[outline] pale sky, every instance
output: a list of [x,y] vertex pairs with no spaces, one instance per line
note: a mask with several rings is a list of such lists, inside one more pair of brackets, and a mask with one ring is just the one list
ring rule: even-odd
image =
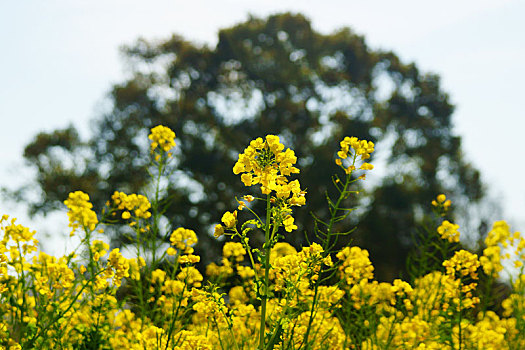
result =
[[[133,43],[139,36],[148,39],[164,39],[175,33],[183,35],[188,40],[215,45],[219,29],[246,20],[249,13],[261,16],[284,11],[300,12],[309,17],[315,29],[326,34],[347,25],[363,36],[371,47],[392,50],[406,62],[414,61],[422,71],[438,73],[442,79],[442,86],[457,107],[453,117],[456,133],[462,136],[466,158],[480,169],[493,197],[502,205],[513,230],[525,231],[525,180],[524,142],[525,118],[522,106],[525,76],[525,1],[511,0],[449,0],[435,1],[397,0],[342,1],[232,0],[221,1],[133,0],[13,0],[0,2],[0,160],[0,184],[12,187],[30,178],[31,174],[23,168],[22,149],[38,131],[62,128],[73,122],[85,137],[89,135],[89,121],[100,114],[106,94],[114,83],[122,81],[126,74],[125,64],[118,50],[121,45]],[[23,207],[0,201],[0,212],[18,216],[21,222],[38,230],[61,233],[67,231],[66,227],[56,228],[56,222],[66,223],[65,212],[48,219],[28,220]]]

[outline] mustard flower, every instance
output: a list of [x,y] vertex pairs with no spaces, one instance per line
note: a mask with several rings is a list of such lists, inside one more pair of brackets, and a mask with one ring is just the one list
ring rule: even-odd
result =
[[448,275],[455,276],[456,272],[459,273],[459,277],[469,276],[474,279],[478,279],[477,270],[480,265],[477,255],[469,252],[465,250],[458,250],[452,258],[444,261],[442,265],[446,268],[446,272]]
[[118,210],[123,210],[122,218],[126,220],[131,218],[131,211],[137,219],[147,219],[151,217],[149,210],[152,206],[146,196],[141,195],[133,194],[128,195],[123,192],[115,191],[112,196],[113,201]]
[[498,221],[494,223],[492,228],[485,239],[486,248],[484,249],[483,254],[480,258],[480,261],[483,267],[485,273],[495,278],[499,277],[499,273],[504,269],[501,260],[505,257],[502,253],[502,248],[508,247],[509,241],[513,240],[514,235],[511,235],[509,225],[504,221]]
[[337,153],[339,159],[335,161],[338,165],[342,165],[342,161],[350,156],[356,157],[360,156],[361,160],[365,160],[370,158],[370,154],[374,151],[374,143],[370,141],[360,140],[356,137],[350,137],[346,136],[340,143],[341,149]]
[[274,135],[267,135],[265,139],[259,138],[251,141],[250,144],[239,157],[233,168],[234,174],[241,174],[241,179],[245,186],[251,186],[257,184],[261,184],[261,190],[263,194],[269,194],[276,189],[276,185],[285,185],[288,181],[287,177],[294,173],[299,173],[299,169],[293,166],[297,161],[294,151],[289,149],[284,150],[284,145],[280,143],[279,137]]
[[270,264],[273,265],[276,258],[282,257],[287,255],[296,254],[297,252],[295,248],[291,245],[289,243],[283,242],[277,242],[271,251],[270,256]]
[[114,248],[110,253],[108,259],[108,265],[112,268],[114,272],[113,281],[116,286],[120,286],[122,278],[129,277],[129,268],[130,266],[128,260],[121,255],[119,248]]
[[68,213],[69,221],[69,227],[72,227],[71,235],[73,235],[75,230],[80,227],[93,231],[98,223],[97,215],[91,208],[93,207],[89,200],[89,195],[81,191],[76,191],[69,194],[68,199],[63,202],[69,209]]
[[459,234],[458,228],[459,230],[459,225],[451,223],[447,220],[444,220],[442,224],[437,228],[437,230],[440,235],[442,239],[445,239],[452,243],[455,242],[459,242],[460,232]]
[[434,201],[433,199],[431,203],[431,204],[439,210],[446,212],[449,208],[451,205],[451,201],[446,199],[446,196],[443,194],[439,194]]
[[151,276],[152,283],[163,283],[166,277],[166,272],[160,269],[155,269],[157,270],[152,271]]
[[228,211],[226,212],[225,212],[221,219],[221,220],[224,224],[226,228],[230,229],[234,227],[237,221],[237,211],[235,211],[232,213]]
[[[194,250],[193,247],[198,241],[196,233],[192,230],[183,228],[178,228],[171,233],[170,240],[171,245],[175,247],[185,254],[192,254]],[[169,255],[174,255],[173,253]]]
[[223,254],[224,258],[230,258],[230,257],[234,258],[234,260],[238,262],[242,262],[246,253],[246,251],[244,247],[241,243],[235,242],[227,242],[223,247]]
[[214,229],[214,237],[218,238],[224,234],[224,228],[221,224],[217,224]]
[[178,260],[180,264],[194,264],[199,262],[201,257],[196,255],[190,254],[186,255],[181,255]]
[[290,232],[293,230],[297,229],[297,227],[294,223],[294,218],[290,215],[288,215],[283,221],[284,226],[286,231],[289,232]]
[[337,253],[336,257],[340,260],[342,260],[342,264],[339,266],[339,270],[343,278],[345,278],[347,284],[350,285],[358,283],[362,280],[368,280],[374,278],[373,272],[374,268],[370,260],[368,251],[355,246],[350,247],[345,247],[344,249]]
[[150,147],[152,152],[159,148],[165,152],[169,152],[172,148],[176,146],[176,144],[174,140],[176,136],[174,132],[170,128],[160,125],[151,129],[151,133],[148,137],[152,142]]
[[191,266],[185,266],[187,267],[183,267],[177,276],[177,280],[184,282],[188,287],[192,286],[195,287],[201,287],[201,282],[203,281],[203,277],[201,274],[195,267]]
[[99,261],[99,259],[107,254],[107,250],[109,250],[109,245],[106,243],[100,240],[94,240],[91,245],[91,249],[93,256],[93,260],[95,261]]

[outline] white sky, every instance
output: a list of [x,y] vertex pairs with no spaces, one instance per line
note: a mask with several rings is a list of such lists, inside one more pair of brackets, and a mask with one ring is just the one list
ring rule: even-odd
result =
[[[30,174],[23,170],[22,149],[36,133],[74,124],[87,136],[89,120],[98,115],[105,95],[113,83],[121,81],[127,72],[118,50],[119,46],[132,43],[139,37],[164,39],[177,32],[192,41],[215,45],[218,29],[246,20],[248,12],[260,16],[283,11],[301,12],[310,18],[315,29],[326,34],[344,26],[349,26],[364,36],[371,47],[392,50],[406,62],[414,61],[421,70],[438,73],[442,78],[443,89],[449,93],[457,108],[453,118],[457,133],[462,136],[466,156],[479,168],[494,197],[503,205],[513,230],[525,231],[525,183],[522,179],[525,172],[524,145],[525,116],[522,107],[525,76],[525,2],[517,0],[444,0],[440,1],[392,0],[347,1],[231,0],[220,1],[136,0],[12,0],[0,2],[0,183],[11,188],[29,178]],[[37,230],[53,232],[66,232],[65,226],[57,230],[56,219],[29,222],[22,207],[0,201],[0,212],[17,216]],[[65,222],[65,212],[57,216]]]

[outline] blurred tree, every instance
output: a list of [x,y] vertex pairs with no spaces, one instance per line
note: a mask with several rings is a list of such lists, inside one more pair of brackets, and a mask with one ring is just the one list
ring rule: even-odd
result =
[[[166,216],[174,227],[182,226],[194,229],[200,236],[198,251],[208,262],[219,249],[211,233],[211,226],[218,221],[225,210],[232,210],[236,205],[234,198],[249,191],[231,171],[237,156],[253,137],[278,134],[286,146],[296,150],[301,171],[299,179],[308,192],[307,198],[308,210],[322,216],[328,213],[323,193],[331,191],[330,176],[337,171],[333,160],[341,139],[348,135],[371,140],[383,146],[387,166],[385,171],[372,172],[369,178],[376,178],[366,195],[361,195],[361,220],[354,237],[357,242],[369,250],[379,279],[391,279],[403,269],[412,231],[425,214],[430,202],[438,193],[445,192],[467,204],[478,202],[483,195],[478,171],[467,164],[462,155],[460,137],[454,135],[451,122],[453,107],[440,87],[439,77],[432,74],[421,74],[415,64],[403,64],[394,53],[372,50],[366,44],[364,38],[345,28],[329,35],[318,34],[304,16],[285,13],[264,18],[250,18],[245,22],[220,31],[216,47],[212,48],[193,44],[176,35],[165,41],[151,42],[140,40],[124,50],[132,74],[129,79],[113,87],[110,96],[113,109],[95,121],[93,137],[87,142],[80,140],[74,128],[39,134],[26,148],[24,156],[37,171],[36,183],[43,194],[40,200],[31,202],[31,213],[46,213],[61,207],[68,192],[80,189],[89,193],[96,207],[102,206],[114,190],[140,192],[148,183],[148,148],[146,135],[151,127],[162,123],[176,131],[178,148],[169,185],[170,206]],[[300,230],[288,237],[296,246],[304,242],[303,230],[311,232],[312,218],[307,210],[298,210],[296,217]],[[116,230],[114,239],[122,238]]]

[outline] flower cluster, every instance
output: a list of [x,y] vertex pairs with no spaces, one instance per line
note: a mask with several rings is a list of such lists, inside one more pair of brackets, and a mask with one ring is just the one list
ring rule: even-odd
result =
[[192,230],[183,228],[182,227],[173,231],[170,238],[171,245],[178,249],[180,251],[186,254],[192,254],[194,251],[193,247],[198,241],[196,233]]
[[480,259],[482,265],[485,273],[489,274],[495,278],[499,277],[499,273],[503,270],[503,266],[501,262],[502,254],[502,247],[499,245],[506,246],[506,241],[510,236],[509,228],[506,222],[499,221],[494,224],[492,230],[488,234],[485,240],[486,247],[483,252],[483,255]]
[[451,201],[446,199],[446,196],[443,194],[439,194],[436,198],[436,199],[431,202],[432,205],[437,208],[442,207],[446,210],[451,206]]
[[[374,151],[374,143],[370,141],[360,140],[356,137],[350,137],[346,136],[340,143],[341,149],[337,153],[338,157],[340,157],[336,159],[336,164],[344,168],[347,174],[349,174],[356,169],[355,164],[358,157],[363,161],[364,161],[370,158],[370,154]],[[369,163],[363,162],[360,168],[362,170],[373,170],[373,165]],[[348,158],[352,159],[351,160],[351,164],[345,167],[343,165],[343,160]]]
[[460,232],[459,234],[458,228],[459,230],[459,225],[451,223],[447,220],[444,220],[441,225],[437,228],[437,230],[442,239],[448,240],[450,243],[459,242]]
[[498,221],[494,223],[492,228],[485,239],[486,248],[483,250],[483,254],[480,258],[480,261],[485,273],[492,276],[494,278],[498,278],[503,268],[502,259],[508,259],[515,258],[514,263],[515,268],[522,268],[525,260],[525,238],[518,232],[511,233],[509,225],[504,221]]
[[[304,206],[306,202],[306,192],[301,189],[298,180],[289,181],[290,174],[299,173],[299,169],[294,166],[297,161],[294,151],[290,149],[285,149],[278,136],[268,134],[263,141],[262,137],[251,141],[249,145],[239,157],[233,168],[234,174],[241,174],[241,179],[245,186],[260,185],[262,193],[267,195],[267,204],[271,206],[271,220],[274,228],[283,227],[289,233],[298,228],[292,215],[292,206]],[[214,236],[219,237],[226,233],[233,236],[237,234],[242,238],[245,233],[238,233],[236,225],[238,220],[236,211],[232,212],[226,211],[222,218],[222,224],[216,224],[214,231]],[[248,207],[245,201],[238,200],[238,211]],[[270,221],[263,223],[259,218],[257,223],[260,227],[265,226],[269,229]],[[242,198],[249,203],[255,200],[253,196],[247,195]]]
[[374,277],[373,272],[374,268],[369,258],[368,251],[355,246],[351,247],[345,247],[342,251],[338,252],[336,257],[343,262],[339,267],[339,271],[345,278],[347,284],[350,285],[355,284],[363,280],[369,280]]
[[92,209],[93,207],[90,201],[89,195],[81,191],[76,191],[69,194],[68,199],[63,202],[69,209],[68,213],[69,221],[69,227],[73,228],[72,229],[71,234],[72,236],[77,228],[84,228],[82,229],[93,231],[98,223],[97,215]]
[[194,249],[193,247],[198,241],[196,233],[192,230],[183,228],[179,228],[171,233],[170,240],[171,246],[166,251],[167,254],[171,256],[176,255],[178,256],[178,262],[181,264],[194,264],[200,261],[200,256],[194,255]]
[[443,266],[447,269],[445,275],[441,281],[444,287],[444,294],[451,300],[443,305],[444,310],[448,308],[450,304],[454,304],[457,311],[461,311],[461,309],[472,308],[481,301],[478,297],[472,295],[478,284],[472,281],[478,279],[477,269],[479,268],[480,262],[477,255],[464,250],[458,250],[452,258],[443,262]]
[[[269,194],[273,191],[279,193],[280,198],[287,196],[292,192],[292,188],[288,184],[288,176],[295,173],[299,173],[299,169],[293,166],[297,161],[294,151],[290,149],[284,150],[284,146],[280,141],[278,136],[272,135],[267,135],[265,139],[259,138],[251,141],[250,144],[239,157],[233,168],[234,174],[242,174],[241,179],[245,186],[250,186],[260,184],[262,193]],[[294,186],[295,191],[293,196],[300,196],[300,191]]]
[[97,262],[99,261],[101,257],[105,256],[110,247],[108,246],[110,245],[105,242],[100,240],[94,240],[91,245],[91,253],[94,261]]
[[303,248],[300,252],[293,254],[288,254],[281,257],[276,257],[272,266],[272,273],[275,277],[275,290],[281,290],[286,289],[287,284],[291,283],[297,286],[298,290],[294,290],[292,293],[303,292],[297,296],[302,296],[309,293],[306,291],[310,286],[310,282],[317,280],[321,269],[322,265],[333,266],[330,256],[322,257],[323,249],[319,244],[313,243],[312,245]]
[[445,195],[443,194],[439,194],[431,203],[433,207],[433,209],[437,214],[441,216],[445,216],[450,208],[452,203],[451,200],[447,199]]
[[223,255],[225,259],[232,258],[238,262],[243,261],[246,253],[246,251],[244,247],[241,243],[235,242],[226,242],[223,248]]
[[142,195],[132,194],[128,195],[123,192],[115,191],[111,197],[117,209],[122,211],[121,218],[128,221],[133,215],[135,219],[147,219],[151,217],[151,213],[149,211],[151,205],[149,201],[146,197]]
[[111,267],[113,274],[113,281],[116,286],[120,286],[122,279],[129,276],[129,264],[128,259],[124,258],[120,252],[119,248],[114,248],[110,253],[108,259],[108,266]]
[[460,278],[468,276],[473,279],[478,279],[477,270],[480,265],[477,254],[473,254],[465,250],[458,250],[452,258],[443,262],[443,266],[446,268],[446,272],[448,275]]
[[169,152],[172,148],[176,146],[176,144],[174,140],[176,136],[174,132],[170,128],[160,125],[151,129],[151,133],[148,137],[152,142],[150,146],[151,148],[151,152],[153,152],[158,148],[165,152]]

